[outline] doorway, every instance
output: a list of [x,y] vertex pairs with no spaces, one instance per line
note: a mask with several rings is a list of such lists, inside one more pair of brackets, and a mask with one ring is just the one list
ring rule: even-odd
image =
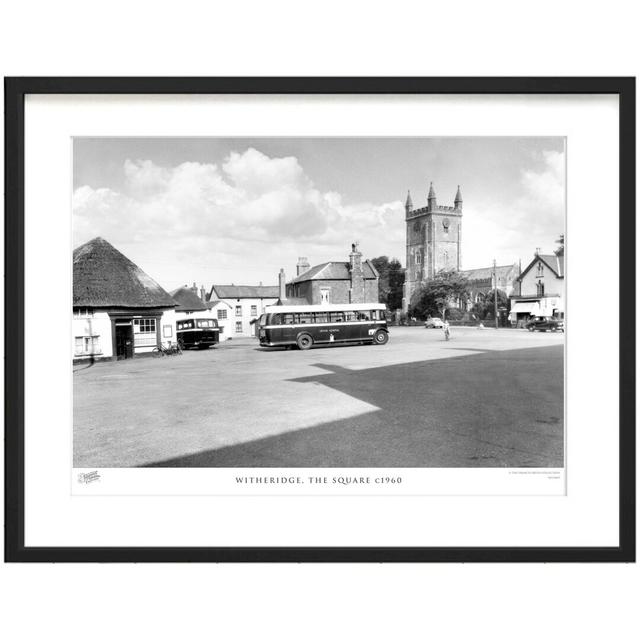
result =
[[132,358],[133,356],[133,335],[132,326],[130,323],[126,325],[115,324],[116,357],[118,360]]

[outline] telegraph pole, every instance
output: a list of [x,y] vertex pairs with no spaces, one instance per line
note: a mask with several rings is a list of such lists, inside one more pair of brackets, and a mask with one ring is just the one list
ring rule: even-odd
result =
[[494,258],[493,263],[493,270],[494,292],[494,308],[495,324],[495,328],[498,329],[498,307],[497,284],[496,261]]

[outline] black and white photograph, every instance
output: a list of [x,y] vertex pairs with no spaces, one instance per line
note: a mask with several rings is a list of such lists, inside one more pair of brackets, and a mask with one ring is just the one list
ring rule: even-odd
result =
[[[140,468],[332,468],[355,469],[482,468],[563,470],[565,465],[565,339],[571,319],[565,317],[566,138],[562,137],[74,137],[72,144],[73,319],[70,351],[73,374],[73,467],[79,469]],[[580,320],[603,324],[589,312]]]

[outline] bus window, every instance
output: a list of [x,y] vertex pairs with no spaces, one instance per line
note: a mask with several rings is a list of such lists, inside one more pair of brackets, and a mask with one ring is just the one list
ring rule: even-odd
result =
[[371,312],[369,311],[359,311],[357,312],[358,320],[361,321],[370,321],[371,319]]
[[345,321],[348,322],[353,322],[357,320],[357,317],[356,312],[352,311],[346,311],[345,314]]
[[342,312],[331,312],[329,315],[329,321],[332,322],[344,322],[344,313]]
[[297,318],[298,314],[286,313],[288,314],[284,314],[283,323],[284,324],[290,325],[297,324]]
[[302,324],[309,324],[313,323],[313,314],[311,313],[300,313],[299,316],[299,323]]
[[199,319],[197,322],[198,327],[201,328],[214,328],[215,324],[213,320],[211,319]]
[[325,312],[315,312],[314,315],[315,323],[327,323],[328,321],[328,314]]

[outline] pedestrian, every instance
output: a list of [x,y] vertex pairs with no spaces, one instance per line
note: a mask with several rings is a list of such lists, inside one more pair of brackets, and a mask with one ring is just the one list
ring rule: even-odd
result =
[[450,327],[449,323],[446,319],[444,320],[443,329],[446,342],[450,339]]

